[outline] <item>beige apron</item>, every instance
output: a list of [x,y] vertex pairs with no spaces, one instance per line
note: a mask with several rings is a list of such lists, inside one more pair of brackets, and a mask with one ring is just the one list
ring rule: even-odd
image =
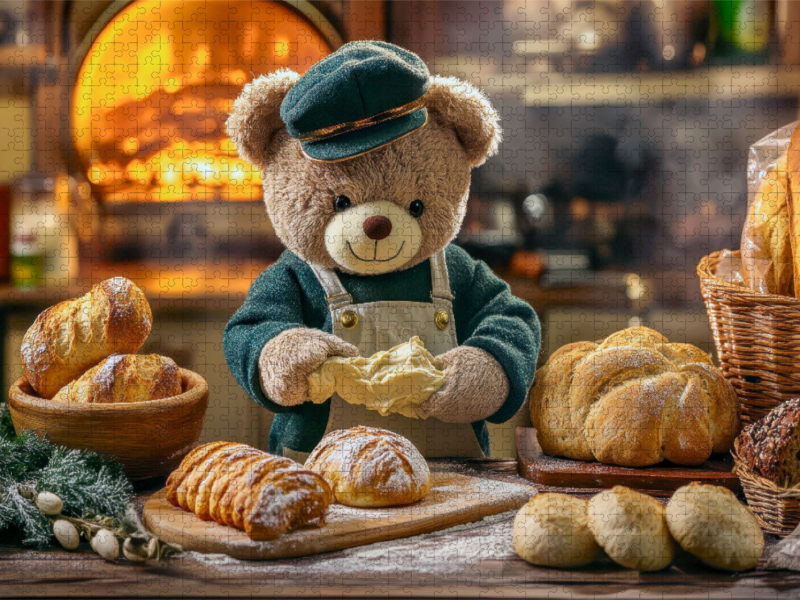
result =
[[[313,270],[325,292],[332,319],[333,334],[357,347],[361,355],[366,357],[404,342],[416,334],[432,354],[437,356],[457,346],[457,342],[448,273],[444,254],[442,250],[431,257],[432,303],[423,302],[385,301],[356,304],[333,270],[311,265]],[[362,405],[351,405],[335,394],[331,401],[330,416],[325,432],[362,425],[389,429],[406,437],[427,457],[484,457],[483,452],[471,424],[445,423],[434,418],[414,419],[395,414],[384,417]],[[283,447],[284,455],[303,463],[308,455]]]

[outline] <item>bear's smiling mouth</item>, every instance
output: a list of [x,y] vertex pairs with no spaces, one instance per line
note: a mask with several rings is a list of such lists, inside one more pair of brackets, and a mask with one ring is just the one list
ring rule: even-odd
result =
[[[405,245],[405,241],[402,242],[400,247],[395,255],[389,258],[385,259],[379,259],[375,258],[371,259],[366,259],[359,256],[355,253],[349,241],[346,241],[346,245],[353,256],[360,261],[365,262],[388,262],[395,259],[400,253]],[[374,249],[374,253],[373,257],[377,255],[377,247],[378,241],[375,241]]]

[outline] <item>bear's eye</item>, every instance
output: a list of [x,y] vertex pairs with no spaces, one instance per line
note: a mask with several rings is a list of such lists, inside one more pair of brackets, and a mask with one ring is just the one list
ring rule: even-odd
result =
[[417,199],[412,202],[409,207],[409,212],[412,217],[417,218],[421,216],[424,210],[424,205],[421,200]]
[[335,198],[334,203],[334,210],[337,212],[341,212],[345,210],[351,206],[351,201],[348,196],[340,195]]

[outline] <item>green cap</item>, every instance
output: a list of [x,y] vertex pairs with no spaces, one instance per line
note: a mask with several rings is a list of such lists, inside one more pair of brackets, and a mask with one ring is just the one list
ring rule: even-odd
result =
[[290,135],[299,140],[304,151],[310,158],[325,161],[338,161],[369,152],[404,136],[424,125],[427,119],[424,97],[429,85],[429,71],[419,56],[392,44],[378,41],[359,41],[346,44],[313,66],[292,86],[282,103],[280,113]]

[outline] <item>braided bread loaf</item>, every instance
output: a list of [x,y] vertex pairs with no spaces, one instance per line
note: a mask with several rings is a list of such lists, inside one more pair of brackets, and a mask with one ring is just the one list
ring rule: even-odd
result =
[[553,354],[537,375],[531,398],[531,415],[542,448],[547,454],[627,466],[649,466],[666,460],[683,465],[697,465],[707,460],[712,452],[724,452],[730,449],[739,430],[739,409],[734,390],[706,353],[691,345],[671,343],[662,335],[648,328],[638,327],[616,332],[599,344],[584,342],[569,344]]
[[224,442],[213,442],[196,448],[185,457],[178,469],[171,474],[167,482],[167,500],[173,505],[194,513],[202,520],[215,522],[242,530],[254,541],[271,539],[285,532],[310,523],[322,523],[332,500],[331,490],[323,478],[287,458],[276,456],[243,444]]
[[415,446],[404,437],[391,431],[363,426],[359,426],[346,430],[332,431],[323,438],[306,461],[305,468],[321,474],[332,487],[337,502],[356,507],[379,507],[411,504],[425,497],[430,489],[430,474],[427,462]]

